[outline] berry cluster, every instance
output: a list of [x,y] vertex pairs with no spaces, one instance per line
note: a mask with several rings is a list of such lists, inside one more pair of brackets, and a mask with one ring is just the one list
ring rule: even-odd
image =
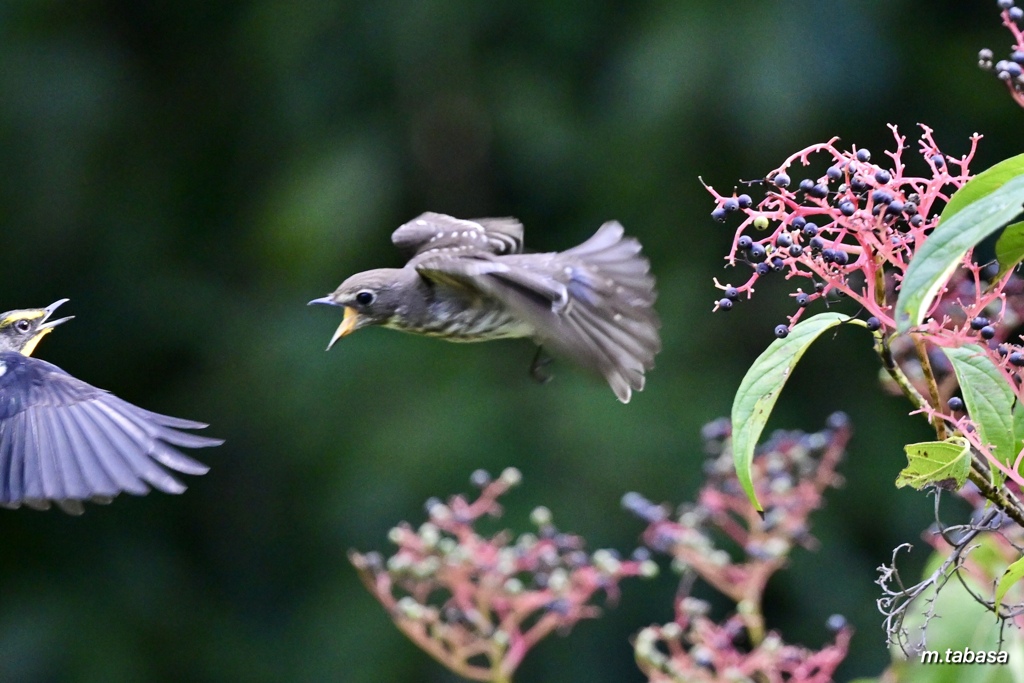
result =
[[978,58],[978,65],[984,70],[992,72],[1002,81],[1006,84],[1012,97],[1020,106],[1024,106],[1024,33],[1019,26],[1024,19],[1024,9],[1016,6],[1014,0],[998,0],[1003,24],[1012,33],[1014,40],[1012,50],[1008,58],[995,61],[993,51],[987,48],[979,51]]
[[[931,421],[941,441],[950,430],[963,436],[989,465],[975,463],[978,474],[995,468],[1016,484],[1024,486],[1013,452],[997,457],[959,401],[948,404],[958,387],[945,351],[969,345],[987,355],[1019,402],[1024,404],[1024,347],[1019,327],[1024,319],[1024,283],[1012,272],[1001,272],[997,264],[977,264],[970,249],[933,298],[922,323],[903,336],[898,333],[893,311],[908,265],[929,238],[949,197],[972,177],[968,170],[981,135],[972,135],[969,153],[958,159],[941,153],[929,128],[923,126],[918,148],[928,174],[912,175],[903,160],[907,140],[892,126],[897,148],[885,153],[890,162],[883,168],[863,149],[840,150],[833,140],[807,148],[789,157],[763,181],[766,197],[755,203],[747,193],[724,196],[707,186],[716,203],[714,218],[723,221],[739,219],[727,261],[748,263],[754,271],[747,281],[737,286],[715,283],[725,293],[715,308],[728,310],[745,297],[750,298],[759,279],[777,272],[808,283],[793,294],[797,309],[775,332],[784,338],[816,299],[842,295],[855,305],[875,337],[875,347],[891,380],[890,387],[911,399],[917,410]],[[824,156],[822,175],[809,175],[792,190],[791,166],[810,166]]]
[[650,683],[715,683],[719,681],[763,681],[767,683],[831,683],[835,669],[846,657],[852,632],[838,615],[828,620],[827,628],[835,634],[835,642],[815,651],[784,643],[777,634],[771,633],[753,649],[740,648],[746,636],[741,618],[734,615],[720,625],[707,617],[708,605],[702,601],[689,598],[683,600],[677,610],[677,620],[661,626],[650,626],[640,631],[635,640],[636,658]]
[[[759,279],[777,273],[807,281],[792,294],[797,309],[775,333],[783,338],[814,300],[830,297],[848,296],[867,312],[869,328],[895,330],[892,306],[895,286],[917,248],[936,224],[938,213],[951,194],[969,179],[968,166],[981,136],[973,135],[970,153],[957,160],[941,153],[929,128],[922,126],[919,149],[929,173],[923,176],[910,174],[903,161],[907,140],[891,125],[897,149],[886,152],[888,163],[874,162],[868,149],[839,149],[835,138],[826,143],[813,145],[791,156],[764,179],[765,197],[756,203],[747,193],[724,196],[707,186],[717,205],[711,217],[724,222],[736,217],[740,219],[728,257],[729,264],[747,263],[754,271],[747,281],[737,286],[715,282],[724,295],[716,303],[715,310],[729,310],[744,296],[750,298]],[[791,168],[795,163],[810,167],[824,159],[820,173],[805,176],[792,187]]]
[[656,576],[657,566],[641,548],[634,558],[624,559],[614,550],[585,551],[583,538],[557,530],[547,507],[536,508],[530,516],[538,531],[513,537],[507,530],[486,538],[474,531],[474,524],[483,517],[502,514],[497,499],[522,479],[518,469],[508,468],[495,480],[481,470],[474,473],[470,481],[482,491],[472,503],[462,496],[451,497],[446,504],[435,498],[425,504],[430,520],[416,529],[404,523],[392,529],[389,537],[399,548],[387,561],[378,553],[350,553],[350,558],[368,589],[377,597],[399,628],[417,645],[455,673],[475,681],[509,681],[529,650],[554,630],[565,634],[578,620],[597,616],[600,610],[589,602],[600,591],[613,600],[617,598],[618,582],[625,577]]
[[[770,576],[785,565],[789,553],[795,546],[814,547],[816,542],[809,532],[809,515],[822,504],[823,491],[842,482],[836,470],[851,434],[848,418],[839,412],[829,418],[826,430],[812,434],[778,431],[758,450],[753,463],[754,480],[767,511],[763,520],[752,508],[735,475],[729,438],[732,430],[727,419],[708,424],[703,431],[710,457],[705,466],[707,481],[695,505],[682,506],[673,516],[667,507],[655,504],[635,492],[623,496],[623,506],[648,524],[643,536],[646,546],[673,557],[673,568],[689,577],[698,576],[737,604],[737,611],[720,624],[709,618],[707,604],[688,595],[692,581],[684,580],[676,600],[675,621],[643,629],[634,641],[638,664],[652,682],[734,680],[826,682],[846,654],[851,631],[840,616],[829,619],[829,627],[835,634],[835,642],[817,651],[784,644],[776,633],[766,633],[761,608],[764,591]],[[736,560],[716,543],[716,537],[742,550],[743,557]]]

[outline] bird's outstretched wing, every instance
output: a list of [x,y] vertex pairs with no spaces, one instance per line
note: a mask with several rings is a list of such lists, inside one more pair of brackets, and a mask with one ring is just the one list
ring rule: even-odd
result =
[[193,448],[215,446],[223,441],[178,430],[204,428],[204,424],[149,412],[71,376],[53,364],[12,352],[0,353],[0,505],[13,508],[23,504],[36,509],[49,509],[51,502],[72,514],[82,513],[82,501],[108,502],[122,491],[140,496],[153,488],[169,493],[180,493],[186,489],[167,469],[188,474],[204,474],[208,467],[178,451],[175,447]]
[[443,214],[428,212],[399,227],[392,235],[392,241],[397,247],[410,255],[410,262],[414,267],[420,259],[440,254],[463,256],[482,254],[502,255],[521,253],[523,240],[523,228],[521,223],[513,218],[501,218],[459,219]]
[[643,389],[646,370],[652,368],[655,355],[660,351],[659,319],[653,308],[656,296],[654,279],[637,240],[625,237],[621,224],[613,221],[604,224],[590,239],[575,248],[559,253],[496,256],[487,254],[459,258],[445,253],[423,254],[416,268],[424,277],[436,281],[454,281],[500,301],[518,317],[533,326],[538,343],[604,376],[620,400],[628,403],[632,391]]

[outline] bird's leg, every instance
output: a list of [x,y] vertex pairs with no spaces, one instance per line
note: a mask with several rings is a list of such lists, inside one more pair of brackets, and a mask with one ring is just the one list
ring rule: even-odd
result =
[[543,346],[538,345],[536,352],[530,366],[529,372],[531,377],[540,384],[544,384],[550,381],[553,376],[546,371],[547,366],[551,364],[553,358],[543,353]]

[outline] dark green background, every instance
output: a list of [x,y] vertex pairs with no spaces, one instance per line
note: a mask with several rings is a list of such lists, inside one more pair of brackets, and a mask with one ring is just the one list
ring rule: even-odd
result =
[[[793,151],[834,135],[879,153],[892,139],[884,124],[931,124],[946,153],[962,155],[972,132],[985,133],[977,170],[1021,150],[1021,115],[997,81],[974,66],[979,47],[1008,48],[993,2],[440,2],[5,2],[0,14],[0,309],[41,306],[64,296],[76,320],[45,341],[39,354],[80,377],[152,409],[207,421],[227,445],[200,454],[213,468],[184,495],[123,499],[78,518],[25,511],[0,513],[0,681],[451,681],[455,679],[407,642],[357,580],[344,555],[349,548],[388,550],[386,529],[404,518],[418,524],[424,499],[467,490],[470,471],[518,466],[526,481],[510,498],[506,523],[523,531],[530,508],[546,503],[562,528],[585,535],[593,545],[632,549],[642,526],[618,507],[627,489],[675,502],[693,498],[701,480],[700,425],[727,412],[738,381],[790,306],[783,287],[766,286],[729,314],[712,315],[712,277],[741,280],[721,267],[730,232],[707,217],[712,207],[697,176],[726,192],[736,180],[759,177]],[[643,242],[659,280],[664,349],[643,393],[621,406],[604,383],[557,363],[555,381],[542,388],[526,377],[533,348],[526,342],[456,345],[379,330],[364,331],[323,353],[339,314],[304,305],[359,270],[402,263],[387,239],[392,229],[426,209],[458,215],[518,215],[533,250],[567,249],[614,217]],[[900,541],[916,542],[930,518],[931,499],[893,486],[905,442],[928,434],[902,401],[881,395],[867,335],[851,328],[811,350],[781,400],[773,425],[816,430],[833,409],[851,413],[856,429],[842,488],[815,519],[821,551],[799,551],[770,587],[768,620],[790,640],[819,647],[829,613],[844,613],[858,629],[843,677],[876,673],[886,662],[873,571]],[[627,584],[619,607],[543,644],[527,659],[521,681],[641,681],[627,639],[645,624],[670,620],[675,579],[668,571],[657,581]]]

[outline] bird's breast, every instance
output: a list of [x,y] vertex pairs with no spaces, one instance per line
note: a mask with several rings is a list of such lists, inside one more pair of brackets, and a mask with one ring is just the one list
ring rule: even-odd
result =
[[493,300],[482,298],[469,299],[450,297],[440,297],[429,303],[415,320],[398,315],[388,322],[386,326],[412,333],[441,338],[454,342],[476,342],[507,338],[533,337],[534,331],[531,325],[515,317],[510,311]]

